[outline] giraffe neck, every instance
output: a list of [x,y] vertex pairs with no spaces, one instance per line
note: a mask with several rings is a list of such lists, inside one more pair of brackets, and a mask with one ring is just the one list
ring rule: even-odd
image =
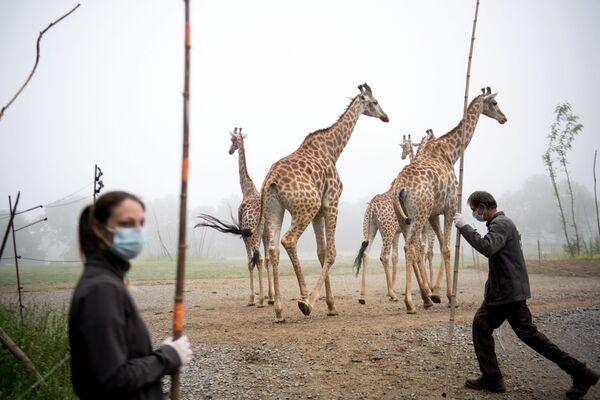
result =
[[415,156],[415,155],[414,151],[412,147],[412,142],[411,144],[410,151],[408,155],[409,159],[409,162],[413,162],[412,161]]
[[316,131],[307,136],[300,148],[309,149],[317,154],[321,157],[329,159],[336,162],[349,140],[359,117],[362,112],[359,96],[356,96],[352,101],[345,111],[333,125],[328,128]]
[[483,96],[479,95],[468,106],[466,115],[454,129],[437,139],[430,141],[423,148],[421,152],[434,153],[446,159],[453,165],[454,165],[460,156],[462,137],[464,137],[464,144],[465,150],[468,145],[473,135],[481,113],[483,104]]
[[238,148],[239,162],[239,173],[241,189],[243,194],[244,198],[252,194],[259,194],[252,180],[249,175],[247,170],[246,163],[245,152],[243,144]]

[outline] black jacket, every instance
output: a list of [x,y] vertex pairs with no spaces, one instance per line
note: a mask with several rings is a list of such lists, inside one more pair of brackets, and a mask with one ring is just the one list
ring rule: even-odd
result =
[[74,291],[69,312],[69,338],[71,350],[72,380],[75,392],[81,399],[163,399],[161,377],[174,371],[181,363],[175,350],[168,346],[162,346],[157,350],[153,350],[149,333],[128,290],[124,285],[123,278],[130,264],[109,252],[97,252],[88,256],[83,273]]
[[483,237],[470,225],[465,225],[459,230],[473,248],[488,258],[489,268],[488,279],[485,285],[484,302],[489,305],[498,305],[525,300],[531,297],[530,292],[529,281],[524,258],[522,251],[519,232],[513,222],[502,212],[498,212],[486,223],[488,230],[487,234]]

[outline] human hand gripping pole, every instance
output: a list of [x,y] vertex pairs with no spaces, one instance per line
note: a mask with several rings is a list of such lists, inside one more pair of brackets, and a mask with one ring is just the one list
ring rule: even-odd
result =
[[454,217],[454,222],[455,226],[459,229],[468,224],[466,217],[462,214],[457,212]]
[[166,338],[162,344],[172,347],[178,355],[182,366],[190,362],[192,358],[192,352],[189,340],[187,336],[184,335],[177,339],[178,340],[173,341],[172,337]]

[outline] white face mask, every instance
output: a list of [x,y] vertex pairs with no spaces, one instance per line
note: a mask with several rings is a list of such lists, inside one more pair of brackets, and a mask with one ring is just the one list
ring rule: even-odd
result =
[[105,228],[113,233],[113,241],[108,248],[115,254],[125,260],[129,260],[138,256],[143,249],[145,241],[144,229],[140,227],[132,228],[118,227],[114,229],[108,228]]

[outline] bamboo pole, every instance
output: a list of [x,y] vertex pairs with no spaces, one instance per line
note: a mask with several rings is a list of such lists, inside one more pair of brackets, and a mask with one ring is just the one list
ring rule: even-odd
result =
[[[457,228],[452,288],[451,297],[450,320],[448,335],[446,354],[446,361],[444,379],[444,391],[442,394],[443,398],[449,395],[448,372],[451,360],[454,331],[456,307],[456,297],[458,282],[458,269],[460,258],[460,242],[461,234]],[[468,104],[468,98],[470,78],[470,74],[475,37],[476,27],[480,1],[477,0],[473,22],[466,77],[466,81],[464,98],[463,117],[463,121],[466,117]],[[461,133],[461,143],[459,176],[457,202],[458,206],[457,212],[461,212],[462,208],[462,195],[464,168],[464,126],[467,124],[462,124]]]
[[[185,6],[185,53],[183,105],[183,147],[179,222],[179,238],[177,262],[176,283],[176,288],[174,301],[173,324],[173,339],[175,340],[182,336],[183,328],[183,295],[185,271],[187,205],[187,187],[189,164],[189,112],[190,52],[190,39],[189,0],[184,0]],[[176,400],[180,399],[180,371],[178,370],[172,375],[171,382],[171,399]]]

